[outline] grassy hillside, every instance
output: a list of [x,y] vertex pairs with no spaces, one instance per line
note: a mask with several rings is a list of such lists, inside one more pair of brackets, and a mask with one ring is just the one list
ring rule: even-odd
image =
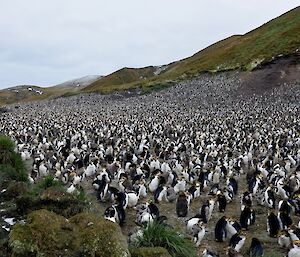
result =
[[216,72],[230,70],[243,70],[250,71],[258,67],[262,64],[267,63],[271,61],[278,56],[294,54],[300,47],[300,7],[298,7],[244,35],[236,35],[220,41],[204,49],[190,57],[167,65],[158,67],[150,66],[142,68],[124,68],[97,80],[88,86],[83,88],[60,88],[56,87],[44,88],[38,89],[44,93],[27,92],[26,87],[22,94],[18,93],[14,90],[4,90],[0,91],[0,106],[8,103],[23,102],[61,96],[67,96],[84,92],[97,92],[106,93],[136,88],[140,88],[144,91],[149,91],[170,85],[176,81],[187,79],[203,72]]
[[156,67],[150,66],[148,67],[140,68],[136,69],[132,68],[124,68],[117,71],[109,75],[104,77],[88,86],[88,87],[82,90],[85,92],[97,91],[104,92],[109,92],[113,90],[114,89],[124,89],[124,85],[131,85],[131,83],[142,83],[146,80],[154,76],[154,72],[156,71]]
[[174,76],[185,73],[196,73],[200,71],[215,71],[235,69],[251,70],[261,63],[270,61],[274,57],[281,54],[285,55],[295,52],[300,46],[300,7],[299,7],[287,13],[242,36],[234,36],[219,42],[197,53],[191,57],[184,60],[180,61],[172,68],[167,72],[169,76]]
[[[45,88],[34,86],[19,86],[15,88],[5,89],[0,91],[0,106],[24,102],[28,102],[41,100],[50,98],[54,98],[62,96],[66,96],[73,95],[79,93],[80,88],[61,88],[53,87]],[[27,89],[29,88],[33,89],[31,90]]]
[[[125,73],[123,69],[112,74],[100,80],[85,88],[85,91],[95,91],[106,92],[140,87],[146,90],[163,86],[171,81],[185,79],[203,72],[214,72],[238,69],[241,70],[251,70],[255,68],[259,65],[270,61],[278,55],[286,55],[295,53],[296,49],[300,48],[300,6],[250,32],[244,35],[235,35],[214,44],[208,47],[188,58],[169,64],[167,69],[158,75],[149,73],[148,79],[135,79],[130,74],[133,73],[139,74],[144,69],[131,69],[129,74]],[[116,82],[113,78],[119,77],[123,78]]]

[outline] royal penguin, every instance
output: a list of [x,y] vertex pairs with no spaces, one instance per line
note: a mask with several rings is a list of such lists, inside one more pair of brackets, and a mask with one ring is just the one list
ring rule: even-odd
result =
[[163,201],[168,202],[167,193],[167,187],[165,186],[159,185],[154,194],[154,199],[155,203],[158,203]]
[[278,219],[276,215],[272,212],[270,212],[267,217],[267,231],[270,237],[277,237],[278,233],[280,229],[280,224]]
[[107,208],[104,213],[104,218],[108,220],[112,221],[119,224],[121,227],[125,222],[125,217],[126,219],[125,211],[122,205],[123,204],[116,204],[118,205],[113,205]]
[[226,227],[227,235],[229,238],[235,234],[239,233],[241,230],[241,226],[236,220],[229,218],[227,218],[227,222]]
[[186,228],[188,233],[191,233],[192,229],[192,228],[194,225],[200,223],[198,222],[202,222],[202,218],[198,215],[195,216],[186,221]]
[[240,217],[240,224],[242,229],[244,230],[248,230],[248,227],[253,224],[254,224],[255,220],[255,211],[250,208],[251,207],[246,206],[242,211]]
[[240,252],[240,251],[243,246],[245,242],[246,238],[245,236],[240,234],[241,233],[237,233],[233,235],[230,239],[229,243],[229,247],[230,247],[236,251],[236,252]]
[[292,244],[293,246],[292,247],[289,251],[287,255],[287,257],[299,257],[300,255],[300,242],[299,240],[297,241],[293,241]]
[[159,185],[160,181],[160,173],[159,173],[154,176],[154,177],[151,181],[149,185],[149,191],[151,192],[155,192],[157,189]]
[[205,235],[205,224],[201,221],[199,221],[199,222],[193,225],[191,229],[191,232],[193,237],[193,241],[196,245],[197,247],[200,246],[201,242],[203,239]]
[[181,191],[178,196],[176,203],[176,212],[178,217],[186,217],[188,213],[189,207],[188,198],[187,200],[187,195],[183,192]]
[[205,257],[219,257],[219,254],[210,250],[206,249],[204,249],[202,253],[202,256]]
[[278,214],[278,219],[280,224],[280,228],[284,230],[284,229],[288,229],[293,223],[293,222],[290,215],[287,213],[283,211],[279,211]]
[[266,190],[264,194],[264,201],[265,205],[269,208],[275,209],[275,195],[271,186],[269,186]]
[[286,248],[290,247],[290,246],[292,242],[290,236],[290,235],[287,230],[283,230],[279,231],[277,238],[277,241],[280,247]]
[[188,190],[188,191],[191,195],[193,199],[197,198],[199,197],[201,192],[200,188],[200,184],[199,183],[195,183],[195,185],[192,185]]
[[242,254],[238,252],[234,249],[232,247],[228,247],[226,253],[227,256],[232,257],[243,257],[243,256]]
[[217,194],[217,198],[216,202],[218,206],[219,212],[225,212],[225,211],[227,204],[227,200],[225,196],[221,191],[220,189]]
[[250,247],[249,252],[249,256],[252,257],[262,257],[264,254],[264,249],[262,244],[259,239],[255,238],[252,238]]
[[207,222],[211,219],[213,210],[214,208],[215,200],[213,199],[209,199],[211,200],[208,200],[204,203],[200,209],[200,215],[204,223],[209,223]]
[[227,221],[226,216],[222,216],[217,222],[215,226],[215,240],[218,242],[222,242],[226,239],[227,235],[226,227],[227,225]]
[[300,229],[296,227],[292,228],[290,228],[287,230],[289,234],[292,241],[299,241],[300,239]]
[[253,204],[252,195],[249,191],[247,191],[243,193],[241,197],[241,210],[243,210],[246,206],[251,208]]

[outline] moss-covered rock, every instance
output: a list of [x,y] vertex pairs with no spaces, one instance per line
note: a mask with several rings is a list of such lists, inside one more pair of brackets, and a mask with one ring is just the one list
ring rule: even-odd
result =
[[75,256],[72,249],[77,248],[73,244],[75,237],[72,232],[72,226],[67,219],[52,212],[45,210],[38,210],[28,215],[27,221],[27,225],[21,225],[19,224],[14,227],[10,234],[9,243],[12,249],[13,256],[60,256],[63,252],[65,256]]
[[47,210],[39,210],[33,212],[28,215],[27,223],[24,225],[17,224],[9,235],[9,244],[11,248],[13,257],[34,256],[52,257],[56,256],[73,257],[78,256],[109,257],[130,257],[126,240],[122,234],[119,226],[93,214],[83,213],[76,215],[69,220],[62,216],[56,214]]
[[87,203],[79,199],[74,195],[66,193],[64,189],[59,187],[49,187],[37,195],[30,193],[25,194],[22,196],[16,199],[17,210],[21,215],[30,213],[32,211],[40,209],[46,209],[54,212],[67,218],[77,214],[84,211],[87,206]]
[[28,184],[24,182],[12,181],[11,181],[8,186],[6,190],[6,191],[1,194],[1,199],[5,200],[5,201],[9,200],[14,199],[23,195],[26,194],[26,193],[28,189]]
[[79,236],[81,244],[80,251],[81,255],[85,256],[106,257],[108,256],[113,257],[126,257],[131,256],[129,252],[126,238],[122,234],[120,227],[116,224],[112,222],[106,220],[93,214],[85,213],[81,213],[71,218],[70,222],[75,225],[76,230],[76,234]]
[[165,248],[159,247],[142,247],[138,248],[132,248],[130,249],[131,257],[171,257],[171,256]]

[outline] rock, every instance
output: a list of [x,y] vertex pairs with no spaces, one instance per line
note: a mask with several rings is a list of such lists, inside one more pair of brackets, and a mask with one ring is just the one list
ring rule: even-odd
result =
[[143,247],[139,248],[134,248],[130,249],[131,257],[154,257],[152,256],[159,257],[171,257],[171,256],[168,251],[164,248],[160,247]]
[[4,199],[5,201],[9,200],[14,199],[25,194],[27,192],[28,184],[25,182],[11,181],[5,192],[3,192],[0,199]]
[[[28,216],[27,222],[24,226],[19,224],[15,225],[9,236],[9,245],[11,249],[13,257],[30,256],[41,256],[48,257],[58,256],[71,257],[75,256],[116,257],[130,257],[130,255],[125,237],[123,236],[119,226],[93,214],[87,213],[82,213],[75,216],[68,220],[64,217],[44,209],[32,212]],[[90,227],[91,222],[94,224]]]
[[70,194],[66,193],[64,189],[53,186],[55,187],[50,187],[46,189],[38,196],[30,194],[23,195],[16,200],[17,208],[20,214],[26,214],[33,210],[42,209],[46,209],[68,218],[81,212],[86,208],[86,203],[83,201],[77,199],[75,195]]
[[130,255],[126,238],[124,237],[120,228],[117,224],[106,220],[93,214],[85,213],[81,213],[71,218],[70,222],[75,225],[76,231],[75,233],[77,234],[81,242],[80,244],[81,246],[80,252],[82,256],[113,257],[129,257]]

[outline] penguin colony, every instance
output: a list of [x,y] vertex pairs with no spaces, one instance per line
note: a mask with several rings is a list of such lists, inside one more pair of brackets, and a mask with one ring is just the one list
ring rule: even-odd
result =
[[300,87],[298,83],[279,86],[258,95],[243,95],[238,74],[225,74],[213,76],[204,75],[188,82],[182,82],[171,88],[149,94],[126,97],[115,94],[106,96],[93,94],[69,97],[22,105],[17,109],[0,116],[0,132],[14,139],[23,160],[33,163],[29,178],[32,183],[50,174],[66,185],[66,192],[76,194],[80,188],[93,188],[98,200],[94,204],[101,206],[105,218],[125,228],[127,224],[136,224],[137,228],[126,229],[132,240],[143,233],[143,228],[155,220],[169,225],[174,221],[184,227],[185,232],[199,249],[200,256],[210,257],[219,256],[263,256],[265,249],[276,249],[284,256],[293,257],[300,256],[300,229],[299,224],[300,202]]

